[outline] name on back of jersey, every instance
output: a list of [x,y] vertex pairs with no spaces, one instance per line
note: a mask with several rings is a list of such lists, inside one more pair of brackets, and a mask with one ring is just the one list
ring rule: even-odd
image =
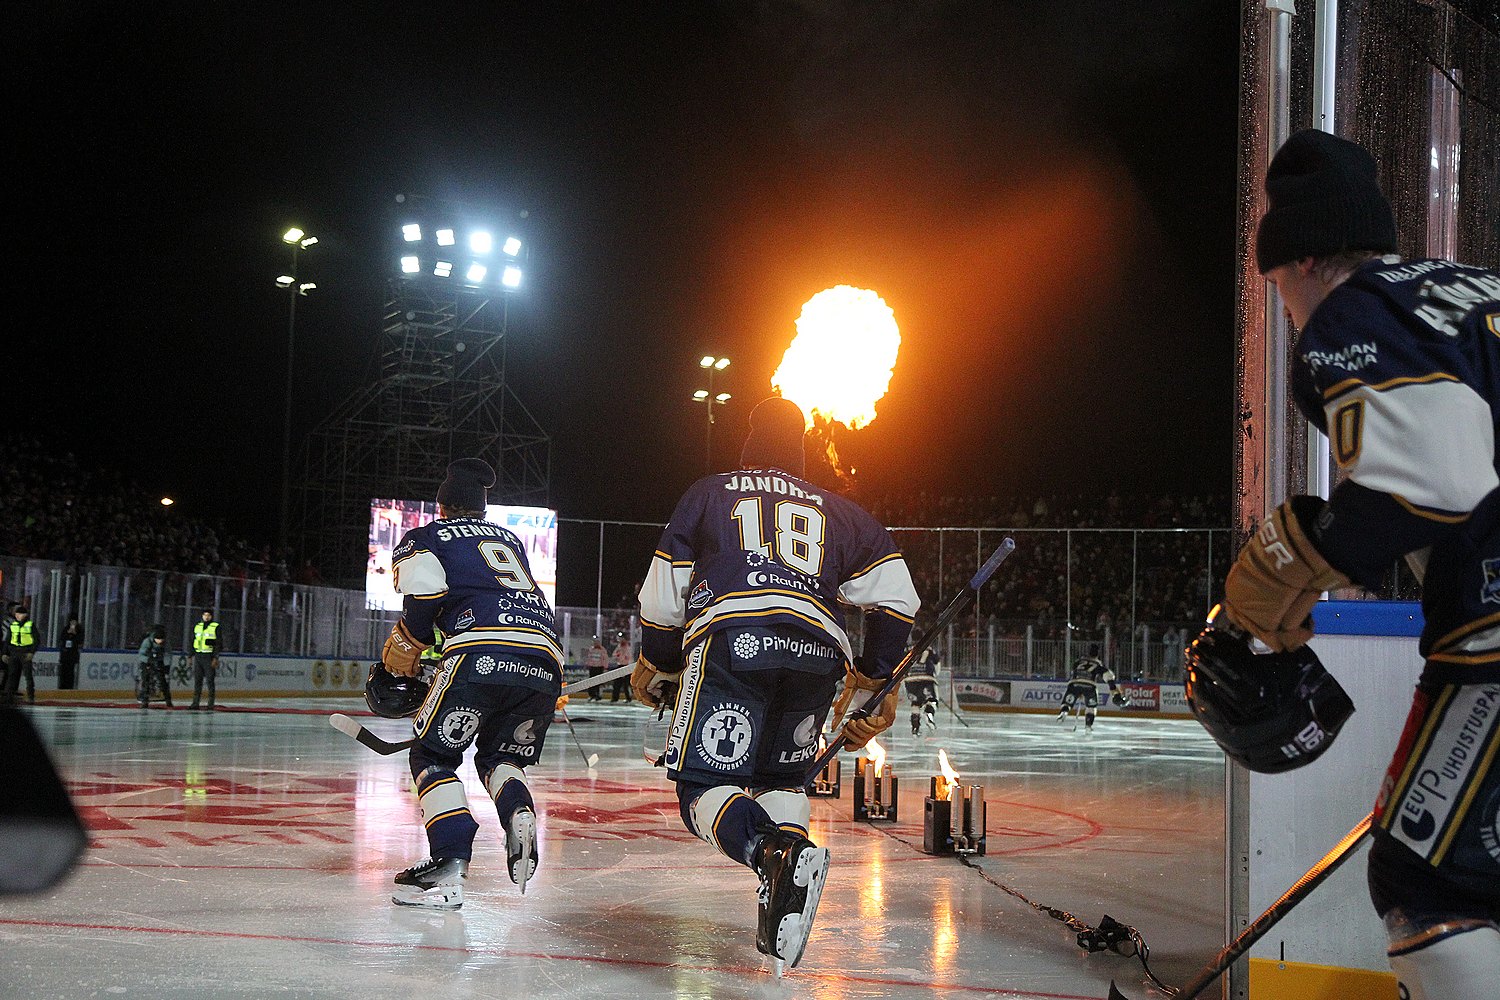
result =
[[775,493],[796,497],[821,506],[823,502],[822,495],[804,490],[795,483],[775,474],[746,475],[734,474],[724,483],[723,490],[735,492],[752,492]]

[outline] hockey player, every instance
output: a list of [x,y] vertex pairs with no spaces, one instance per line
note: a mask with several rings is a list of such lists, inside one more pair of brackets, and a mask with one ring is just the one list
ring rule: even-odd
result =
[[1082,698],[1084,704],[1085,726],[1086,734],[1092,731],[1099,702],[1097,684],[1106,683],[1113,702],[1117,707],[1127,707],[1130,703],[1128,697],[1118,687],[1114,673],[1097,656],[1082,656],[1074,663],[1068,685],[1064,692],[1062,705],[1056,717],[1059,721],[1064,720]]
[[[687,490],[671,517],[641,589],[642,648],[631,682],[637,698],[655,708],[669,683],[679,686],[664,762],[677,788],[682,818],[690,831],[761,878],[757,948],[777,963],[795,966],[802,957],[826,876],[830,853],[807,839],[810,809],[803,785],[804,771],[818,752],[818,738],[840,676],[857,689],[851,708],[863,708],[898,663],[919,604],[906,563],[886,530],[859,506],[803,480],[805,416],[793,402],[772,396],[754,409],[739,471],[704,477]],[[845,724],[849,749],[857,749],[894,722],[897,695],[893,691],[870,717]],[[863,654],[852,663],[840,604],[865,609]]]
[[[904,686],[911,705],[910,719],[912,734],[916,736],[921,735],[923,720],[930,733],[936,731],[936,712],[939,700],[936,685],[941,669],[941,656],[934,647],[929,647],[914,660],[905,678]],[[914,628],[910,638],[912,647],[921,642],[924,636],[921,630]]]
[[1372,900],[1387,929],[1392,967],[1414,1000],[1455,1000],[1494,995],[1500,979],[1500,765],[1500,494],[1495,441],[1500,399],[1500,273],[1440,260],[1399,261],[1393,212],[1377,184],[1375,160],[1359,146],[1320,131],[1303,131],[1290,137],[1267,168],[1268,208],[1257,233],[1257,265],[1278,290],[1299,332],[1291,385],[1300,412],[1328,436],[1342,475],[1329,500],[1300,495],[1281,505],[1242,550],[1225,583],[1224,614],[1275,650],[1297,650],[1312,637],[1310,612],[1322,592],[1356,583],[1374,588],[1392,561],[1404,555],[1422,581],[1425,628],[1418,647],[1426,661],[1402,738],[1377,798],[1368,876]]
[[443,657],[412,727],[418,741],[409,753],[431,856],[396,876],[396,904],[445,909],[459,909],[477,830],[458,771],[468,746],[476,744],[475,768],[493,800],[505,833],[509,875],[523,891],[537,864],[535,805],[522,770],[539,759],[561,687],[562,653],[555,634],[553,610],[533,580],[523,544],[510,530],[484,521],[488,488],[494,483],[494,471],[479,458],[453,461],[437,494],[439,519],[407,532],[393,552],[394,584],[403,599],[403,612],[385,644],[381,661],[391,674],[413,678],[421,673],[421,653],[441,633]]

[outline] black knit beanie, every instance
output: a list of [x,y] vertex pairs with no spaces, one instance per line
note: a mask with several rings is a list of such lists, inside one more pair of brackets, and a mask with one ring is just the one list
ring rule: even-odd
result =
[[446,478],[437,491],[437,502],[444,507],[470,511],[485,511],[487,501],[487,489],[495,484],[495,473],[489,464],[478,458],[464,458],[453,462],[448,466]]
[[805,473],[805,460],[803,450],[803,438],[806,428],[804,415],[795,403],[782,397],[774,396],[761,401],[753,410],[749,419],[750,431],[742,449],[741,467],[746,469],[775,467],[800,478]]
[[1389,253],[1397,249],[1395,220],[1389,203],[1379,188],[1375,159],[1359,145],[1320,130],[1310,129],[1294,133],[1275,154],[1266,172],[1265,185],[1269,206],[1258,227],[1256,242],[1257,265],[1262,275],[1278,266],[1310,256],[1321,257],[1349,250]]

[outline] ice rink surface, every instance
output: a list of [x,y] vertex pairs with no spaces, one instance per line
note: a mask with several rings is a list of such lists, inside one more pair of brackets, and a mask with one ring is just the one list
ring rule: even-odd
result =
[[[357,700],[290,699],[221,705],[216,713],[43,705],[30,710],[91,832],[91,847],[68,880],[44,895],[0,898],[0,996],[7,998],[353,998],[756,997],[926,997],[1103,998],[1113,976],[1132,997],[1149,997],[1138,960],[1078,949],[1072,931],[987,882],[955,860],[921,853],[923,801],[943,747],[967,783],[983,784],[988,811],[987,874],[1033,899],[1097,924],[1105,912],[1143,932],[1157,976],[1180,985],[1223,946],[1223,757],[1193,721],[1102,717],[1091,735],[1049,716],[968,713],[966,729],[944,711],[936,739],[911,737],[904,704],[887,742],[900,786],[899,823],[874,825],[852,820],[852,759],[845,755],[843,797],[813,799],[812,838],[832,849],[833,863],[805,959],[779,982],[755,948],[756,878],[684,831],[671,785],[641,755],[649,712],[638,706],[576,702],[568,709],[586,751],[601,756],[592,772],[561,721],[550,729],[542,762],[530,771],[540,814],[541,866],[523,898],[506,876],[499,822],[469,762],[461,773],[481,829],[461,911],[445,914],[390,905],[391,876],[427,853],[404,754],[380,757],[329,727],[327,713],[363,709]],[[361,717],[373,731],[392,741],[410,734],[404,722]]]

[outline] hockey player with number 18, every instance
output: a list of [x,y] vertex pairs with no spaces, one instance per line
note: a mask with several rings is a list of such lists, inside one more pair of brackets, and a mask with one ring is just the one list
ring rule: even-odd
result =
[[[652,708],[661,703],[667,685],[677,685],[677,703],[664,761],[677,788],[682,818],[689,830],[734,861],[753,870],[761,879],[757,948],[778,964],[798,965],[807,942],[829,864],[829,851],[808,840],[810,808],[803,782],[841,675],[854,690],[852,709],[864,708],[899,663],[919,602],[906,564],[887,531],[859,506],[803,480],[805,416],[793,402],[772,396],[754,409],[739,471],[705,477],[688,489],[672,515],[641,589],[642,648],[631,683],[637,697]],[[857,749],[894,722],[897,695],[893,690],[870,717],[846,723],[847,749]],[[854,662],[843,624],[843,604],[864,609],[864,651]]]
[[1265,178],[1269,207],[1259,226],[1256,251],[1260,271],[1276,286],[1299,332],[1292,375],[1292,391],[1303,416],[1328,435],[1341,475],[1329,499],[1295,496],[1279,507],[1243,548],[1226,581],[1223,614],[1278,653],[1299,650],[1312,636],[1310,613],[1322,592],[1351,585],[1377,586],[1393,561],[1404,556],[1422,582],[1425,625],[1418,647],[1426,661],[1403,734],[1375,804],[1368,875],[1371,897],[1387,928],[1391,964],[1412,1000],[1462,1000],[1495,995],[1500,979],[1500,587],[1500,458],[1495,447],[1500,414],[1500,273],[1443,260],[1399,260],[1393,211],[1378,186],[1375,161],[1364,148],[1311,129],[1291,136],[1273,158]]
[[381,659],[387,672],[404,678],[420,675],[422,651],[440,639],[443,653],[429,692],[412,722],[417,742],[409,753],[431,857],[396,876],[396,904],[442,909],[459,909],[478,825],[470,812],[464,786],[456,773],[470,744],[476,745],[475,767],[495,806],[505,834],[509,875],[523,891],[537,864],[535,805],[522,769],[538,761],[561,689],[562,654],[555,631],[553,610],[533,579],[523,543],[509,529],[484,521],[488,488],[494,484],[494,471],[479,458],[453,461],[437,494],[439,519],[407,532],[391,556],[396,589],[403,597],[403,613],[385,644]]

